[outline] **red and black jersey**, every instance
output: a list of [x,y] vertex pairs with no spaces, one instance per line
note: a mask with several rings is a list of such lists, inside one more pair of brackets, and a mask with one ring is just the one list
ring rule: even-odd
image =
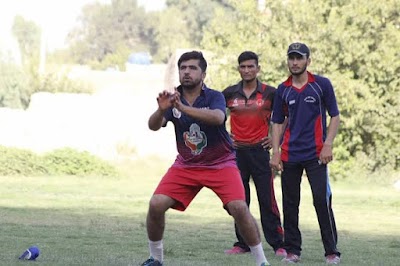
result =
[[270,119],[275,90],[275,88],[262,83],[257,80],[257,89],[247,98],[243,90],[243,83],[242,81],[235,85],[228,87],[222,92],[225,97],[227,108],[229,108],[230,112],[231,133],[233,134],[235,140],[239,145],[250,146],[259,144],[264,137],[268,136]]

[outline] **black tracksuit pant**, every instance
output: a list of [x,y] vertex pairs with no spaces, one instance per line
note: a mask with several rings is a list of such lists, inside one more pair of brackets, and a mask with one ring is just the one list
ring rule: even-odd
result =
[[330,189],[327,165],[320,164],[317,159],[301,162],[283,162],[282,181],[283,209],[284,223],[284,247],[288,253],[292,253],[297,255],[301,255],[301,248],[302,240],[299,228],[299,215],[300,193],[300,187],[303,171],[305,169],[311,189],[313,198],[313,202],[317,216],[321,235],[325,251],[325,256],[333,254],[341,255],[337,249],[337,234],[334,216],[332,209],[332,194]]
[[[259,206],[262,227],[265,238],[269,245],[275,250],[283,246],[283,234],[279,210],[277,205],[274,191],[272,171],[269,165],[269,160],[270,158],[269,151],[264,150],[260,145],[256,145],[258,146],[236,149],[237,165],[240,171],[245,191],[246,201],[249,206],[251,200],[250,189],[250,177],[252,177],[256,190]],[[235,225],[236,234],[238,241],[234,245],[249,250],[249,248],[244,241]]]

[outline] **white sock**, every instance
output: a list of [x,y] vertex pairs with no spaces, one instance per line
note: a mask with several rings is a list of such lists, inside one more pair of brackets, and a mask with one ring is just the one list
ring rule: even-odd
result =
[[263,263],[265,263],[265,265],[270,265],[265,256],[261,242],[259,244],[255,246],[251,246],[249,247],[251,251],[252,255],[253,255],[256,261],[256,265],[259,266]]
[[149,244],[150,256],[154,258],[156,260],[160,262],[163,262],[163,244],[162,240],[156,241],[150,241],[149,239]]

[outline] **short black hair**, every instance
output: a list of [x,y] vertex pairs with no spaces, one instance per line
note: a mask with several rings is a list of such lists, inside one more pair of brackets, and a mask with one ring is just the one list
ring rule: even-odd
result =
[[192,60],[192,59],[199,60],[199,65],[203,72],[206,72],[207,67],[207,63],[204,57],[203,56],[202,52],[198,51],[191,51],[189,52],[183,53],[180,57],[177,64],[178,64],[178,68],[180,68],[181,63],[185,61]]
[[244,61],[251,60],[255,60],[257,65],[258,65],[258,55],[255,53],[251,51],[245,51],[241,53],[238,58],[238,64],[242,63]]

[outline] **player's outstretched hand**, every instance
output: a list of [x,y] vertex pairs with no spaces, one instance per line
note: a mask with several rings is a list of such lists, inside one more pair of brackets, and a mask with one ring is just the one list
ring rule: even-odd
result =
[[172,96],[172,98],[173,106],[180,111],[182,111],[183,105],[180,98],[181,97],[181,93],[180,95],[179,91],[175,90],[175,92]]
[[173,94],[165,90],[158,94],[157,101],[160,109],[164,111],[165,110],[171,107],[172,107],[173,103]]

